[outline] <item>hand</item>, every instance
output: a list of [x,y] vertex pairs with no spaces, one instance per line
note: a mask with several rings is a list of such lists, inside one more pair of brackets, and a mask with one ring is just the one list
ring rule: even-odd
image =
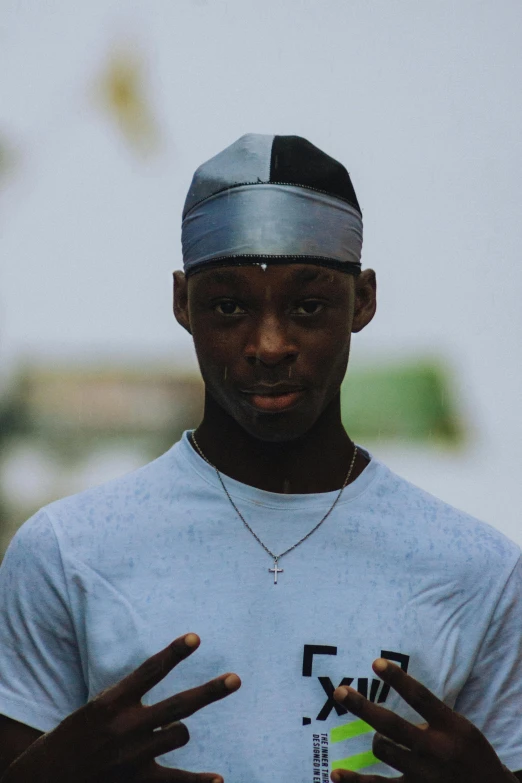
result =
[[175,783],[222,783],[222,778],[214,773],[194,773],[162,767],[155,762],[155,757],[185,745],[189,739],[188,729],[180,720],[191,715],[203,707],[228,695],[240,687],[241,683],[237,674],[224,674],[205,684],[175,695],[152,706],[143,706],[140,699],[181,661],[189,656],[199,645],[200,640],[194,633],[177,639],[164,649],[151,657],[125,678],[70,715],[53,730],[43,735],[12,763],[0,783],[96,783],[152,783],[158,781],[168,781]]
[[[453,711],[424,686],[408,675],[399,667],[381,658],[373,662],[373,670],[428,722],[415,726],[389,710],[370,702],[351,688],[344,686],[337,688],[333,697],[350,711],[376,729],[372,750],[376,757],[395,769],[403,773],[402,777],[394,779],[406,783],[518,783],[518,779],[502,765],[494,750],[481,732],[463,716]],[[336,783],[378,783],[391,779],[378,775],[366,775],[344,770],[333,770],[330,779]]]

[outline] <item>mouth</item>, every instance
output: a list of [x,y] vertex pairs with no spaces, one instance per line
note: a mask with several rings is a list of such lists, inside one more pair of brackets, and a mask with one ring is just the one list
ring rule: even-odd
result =
[[286,388],[275,384],[274,387],[259,388],[254,390],[242,391],[242,395],[246,397],[248,403],[253,407],[260,411],[269,412],[278,412],[287,410],[297,405],[305,394],[305,390],[301,387]]

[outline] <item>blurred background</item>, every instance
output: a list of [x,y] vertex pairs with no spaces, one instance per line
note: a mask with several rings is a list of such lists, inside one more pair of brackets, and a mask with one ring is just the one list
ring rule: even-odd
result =
[[171,315],[171,272],[181,267],[180,220],[182,205],[195,167],[247,132],[302,135],[347,166],[363,209],[365,228],[363,266],[377,270],[379,305],[376,320],[353,340],[351,365],[343,387],[343,415],[350,434],[407,479],[491,524],[522,545],[521,417],[522,247],[522,5],[516,0],[439,0],[435,3],[381,0],[155,0],[151,2],[3,0],[0,11],[0,556],[18,526],[42,504],[134,469],[166,450],[186,428],[198,425],[203,393],[191,341]]

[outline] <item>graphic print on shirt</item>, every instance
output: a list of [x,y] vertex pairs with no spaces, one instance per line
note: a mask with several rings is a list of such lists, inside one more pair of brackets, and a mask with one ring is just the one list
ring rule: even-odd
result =
[[[312,730],[312,744],[311,783],[328,783],[331,770],[338,768],[354,771],[360,770],[380,762],[371,751],[371,745],[374,729],[364,721],[356,718],[349,713],[347,709],[333,699],[333,694],[336,688],[344,685],[353,687],[366,698],[372,702],[385,703],[391,687],[377,678],[345,676],[338,682],[333,682],[329,676],[317,675],[318,671],[324,670],[325,662],[324,656],[337,656],[337,646],[327,645],[305,644],[303,651],[302,677],[317,677],[326,698],[314,717],[302,716],[302,726],[309,726],[317,722],[325,722],[331,717],[347,715],[352,717],[347,723],[330,728],[315,725]],[[381,649],[379,657],[396,662],[407,673],[410,657],[404,653]],[[355,753],[353,740],[364,735],[368,735],[367,749],[361,751],[360,744]],[[315,713],[318,707],[317,703],[313,708]]]

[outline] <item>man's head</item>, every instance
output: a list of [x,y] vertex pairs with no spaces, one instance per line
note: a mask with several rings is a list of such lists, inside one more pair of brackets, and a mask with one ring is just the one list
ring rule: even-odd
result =
[[302,138],[250,135],[243,137],[196,171],[185,205],[182,236],[185,273],[176,272],[174,310],[178,322],[192,334],[207,394],[217,405],[251,435],[265,442],[282,442],[303,436],[330,407],[339,403],[339,390],[348,364],[351,332],[362,330],[375,313],[375,275],[370,269],[361,274],[362,217],[349,175],[340,164]]

